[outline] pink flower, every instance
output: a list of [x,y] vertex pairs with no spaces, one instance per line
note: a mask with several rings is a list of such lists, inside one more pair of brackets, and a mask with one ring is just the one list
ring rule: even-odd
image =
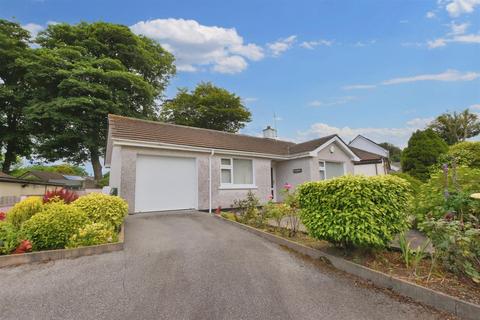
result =
[[270,200],[274,199],[272,198],[274,197],[270,194],[271,195],[268,195],[267,199]]
[[292,188],[292,185],[288,183],[285,183],[284,185],[284,189],[288,191],[289,190]]

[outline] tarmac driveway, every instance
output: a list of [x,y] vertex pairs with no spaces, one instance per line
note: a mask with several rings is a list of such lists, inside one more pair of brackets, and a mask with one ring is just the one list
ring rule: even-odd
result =
[[7,319],[363,319],[436,319],[438,315],[418,305],[405,302],[373,289],[358,285],[350,278],[321,267],[259,237],[223,222],[204,213],[184,214],[148,214],[129,216],[126,223],[126,246],[124,251],[75,259],[0,269],[0,319]]

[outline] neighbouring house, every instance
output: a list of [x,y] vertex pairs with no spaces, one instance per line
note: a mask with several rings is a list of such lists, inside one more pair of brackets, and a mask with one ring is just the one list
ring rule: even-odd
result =
[[349,144],[350,149],[360,158],[360,161],[355,161],[354,166],[354,174],[356,175],[361,174],[369,176],[388,174],[391,170],[391,165],[389,159],[389,151],[373,141],[361,135],[357,135]]
[[63,184],[51,182],[35,181],[33,180],[19,179],[0,172],[0,212],[20,201],[23,197],[30,196],[43,196],[47,190],[48,191],[63,187]]
[[264,130],[264,138],[224,132],[110,115],[105,165],[110,168],[110,187],[115,189],[129,204],[130,212],[141,212],[186,209],[211,209],[220,206],[224,208],[230,207],[235,199],[244,198],[251,189],[264,204],[270,195],[277,201],[282,200],[280,191],[285,183],[295,186],[307,181],[315,181],[348,174],[355,174],[356,165],[377,164],[378,156],[368,151],[362,152],[358,147],[355,152],[336,134],[301,143],[296,143],[275,139],[275,130],[269,127]]
[[54,183],[62,184],[65,188],[73,190],[84,190],[85,188],[89,188],[94,187],[90,179],[84,177],[72,175],[67,175],[56,172],[40,171],[36,170],[32,170],[26,172],[18,177],[21,179]]

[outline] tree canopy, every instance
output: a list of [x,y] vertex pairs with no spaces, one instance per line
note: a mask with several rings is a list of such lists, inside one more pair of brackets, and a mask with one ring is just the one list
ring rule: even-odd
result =
[[467,109],[459,113],[455,112],[451,113],[445,113],[437,117],[428,127],[432,129],[450,145],[464,141],[468,138],[470,138],[480,134],[480,121],[475,113],[472,113]]
[[30,34],[17,23],[0,19],[0,150],[4,153],[0,160],[2,165],[1,170],[8,173],[11,167],[19,157],[30,155],[31,147],[31,141],[29,123],[25,116],[25,110],[31,95],[31,91],[29,87],[25,86],[24,78],[27,70],[19,61],[27,58],[32,54],[29,44]]
[[64,159],[75,164],[91,160],[96,181],[102,179],[102,167],[99,158],[104,155],[108,128],[107,117],[109,113],[148,119],[155,119],[159,111],[155,101],[162,93],[175,70],[173,56],[151,39],[133,34],[128,27],[111,23],[97,22],[96,23],[62,24],[51,25],[37,37],[36,41],[40,46],[31,59],[23,59],[23,65],[28,71],[26,78],[29,84],[34,90],[34,96],[28,109],[28,115],[34,126],[38,143],[36,151],[39,156],[49,161]]
[[244,127],[246,123],[251,121],[251,113],[242,103],[240,97],[222,88],[217,87],[210,83],[200,83],[194,90],[190,92],[185,88],[180,89],[177,95],[172,99],[165,102],[161,110],[160,118],[164,121],[182,125],[212,129],[229,132],[235,132]]
[[401,160],[402,170],[408,173],[414,177],[424,181],[428,180],[430,166],[436,164],[439,157],[448,151],[448,146],[444,140],[440,137],[431,129],[427,129],[423,131],[419,130],[413,133],[408,142],[408,146],[403,150]]
[[14,176],[20,176],[26,172],[31,171],[38,171],[55,172],[68,175],[72,175],[83,176],[83,177],[88,176],[86,170],[82,167],[64,163],[66,164],[51,165],[53,166],[37,165],[25,166],[14,169],[11,173]]
[[401,160],[401,154],[402,150],[398,147],[392,144],[387,142],[384,142],[379,144],[380,146],[389,151],[389,160],[393,162],[400,162]]

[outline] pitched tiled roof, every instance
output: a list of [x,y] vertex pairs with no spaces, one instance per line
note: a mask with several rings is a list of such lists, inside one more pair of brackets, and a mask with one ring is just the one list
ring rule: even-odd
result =
[[301,143],[295,145],[291,147],[290,146],[289,152],[290,154],[294,154],[312,151],[324,144],[331,139],[337,135],[330,135],[328,136],[322,137],[317,139],[311,140]]
[[365,162],[370,161],[368,162],[375,161],[381,161],[383,157],[379,155],[363,150],[353,147],[349,146],[350,149],[359,157],[361,161],[359,162]]
[[30,175],[34,176],[40,180],[43,181],[47,182],[51,180],[66,180],[62,174],[56,172],[52,172],[42,171],[33,170],[25,173],[19,177],[20,179],[28,177]]
[[249,136],[240,134],[227,133],[221,131],[198,128],[130,118],[114,115],[109,115],[109,127],[111,137],[116,138],[133,140],[151,142],[164,143],[189,146],[241,151],[281,155],[287,155],[290,147],[295,145],[294,143],[280,140]]

